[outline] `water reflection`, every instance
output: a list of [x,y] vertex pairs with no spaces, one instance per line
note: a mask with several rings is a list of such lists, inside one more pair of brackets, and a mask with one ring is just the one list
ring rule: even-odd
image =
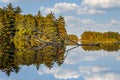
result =
[[20,66],[21,65],[25,65],[29,66],[33,64],[34,65],[35,65],[38,70],[41,65],[42,64],[43,64],[49,68],[49,69],[53,67],[54,63],[58,64],[59,67],[62,63],[63,64],[64,59],[64,55],[66,47],[67,46],[61,45],[54,45],[44,46],[44,48],[40,48],[38,49],[34,48],[30,49],[29,47],[24,48],[26,47],[16,50],[14,49],[14,45],[12,48],[9,44],[4,47],[4,45],[0,50],[0,69],[1,71],[6,73],[9,76],[11,73],[12,72],[18,73],[20,69],[19,65]]
[[[32,72],[32,75],[36,73],[40,75],[36,75],[33,77],[29,77],[34,79],[35,80],[35,78],[34,77],[41,77],[37,80],[45,79],[43,80],[64,80],[62,79],[73,80],[102,80],[106,79],[107,80],[109,79],[114,80],[118,80],[120,75],[120,68],[119,70],[120,63],[119,65],[120,57],[120,53],[119,49],[120,46],[116,44],[102,44],[98,46],[67,46],[67,47],[64,45],[51,45],[45,46],[41,48],[40,46],[38,47],[30,48],[32,47],[26,47],[19,49],[15,49],[15,47],[10,47],[9,44],[7,44],[2,46],[1,45],[0,54],[0,71],[1,69],[2,73],[6,73],[6,75],[11,76],[12,73],[17,73],[17,74],[22,71],[26,68],[25,73],[19,74],[20,75],[24,77],[25,77],[24,74],[30,75]],[[36,70],[32,71],[31,65],[32,66],[34,65],[36,69]],[[13,75],[12,79],[13,78],[18,75]],[[17,80],[20,78],[15,78],[15,80]],[[21,80],[25,80],[25,78],[21,79]],[[28,71],[28,67],[30,67],[29,69]],[[50,76],[53,75],[53,77]],[[26,78],[28,80],[30,79]],[[23,66],[28,66],[26,67]],[[46,77],[43,76],[45,75]],[[48,78],[51,77],[50,79]],[[22,68],[21,66],[22,64]]]
[[[56,78],[53,80],[65,80],[63,79],[68,80],[119,80],[120,76],[120,68],[119,70],[120,63],[119,65],[120,59],[119,60],[120,55],[120,51],[116,52],[109,52],[109,53],[106,51],[101,50],[99,51],[85,51],[80,47],[78,47],[70,51],[65,60],[64,64],[60,67],[55,67],[50,70],[45,67],[42,68],[43,71],[38,70],[40,71],[39,72],[40,76],[47,75],[53,74],[52,75]],[[67,47],[67,49],[69,49],[72,47]]]
[[104,50],[109,52],[114,51],[118,51],[120,48],[120,44],[112,43],[99,43],[99,45],[91,46],[82,46],[83,49],[87,51],[91,51],[90,50],[92,51],[99,50]]

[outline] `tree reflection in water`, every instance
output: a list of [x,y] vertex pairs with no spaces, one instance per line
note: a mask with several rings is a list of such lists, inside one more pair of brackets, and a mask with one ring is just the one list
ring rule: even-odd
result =
[[[18,73],[20,69],[20,65],[28,65],[26,66],[34,65],[36,66],[36,70],[37,68],[38,70],[42,63],[43,64],[49,68],[52,68],[55,63],[57,63],[59,67],[62,63],[63,64],[64,61],[67,56],[67,55],[69,52],[71,50],[77,47],[82,46],[83,49],[88,51],[93,50],[100,50],[102,49],[106,51],[118,51],[120,49],[120,45],[116,44],[101,44],[98,46],[93,45],[91,46],[78,45],[67,50],[66,51],[66,46],[64,45],[52,45],[54,44],[50,45],[44,46],[44,48],[34,49],[30,49],[29,47],[25,47],[21,49],[17,50],[15,50],[14,46],[11,42],[11,44],[7,44],[5,48],[5,45],[3,46],[1,46],[0,53],[0,69],[1,71],[6,73],[9,76],[11,73],[12,72]],[[10,46],[13,45],[13,47]]]
[[25,66],[35,65],[37,70],[38,70],[41,65],[43,64],[49,68],[49,69],[52,68],[55,63],[59,66],[63,63],[69,52],[70,51],[73,49],[78,48],[76,47],[82,46],[83,49],[88,51],[93,50],[101,50],[101,49],[109,52],[114,51],[118,51],[120,49],[120,45],[114,43],[110,44],[104,43],[105,44],[100,43],[99,45],[89,44],[81,43],[83,44],[77,44],[76,42],[76,46],[74,46],[71,48],[67,50],[66,49],[66,45],[63,45],[54,43],[50,44],[46,44],[42,46],[31,47],[30,45],[26,47],[25,48],[25,44],[23,48],[15,49],[15,45],[11,42],[7,42],[5,43],[1,43],[0,48],[1,46],[0,51],[0,69],[1,71],[7,73],[5,74],[9,76],[12,73],[10,72],[18,73],[20,69],[20,65],[27,65]]
[[6,73],[9,76],[11,73],[12,72],[18,73],[20,69],[20,65],[27,65],[27,66],[31,65],[35,65],[38,70],[41,64],[43,64],[49,68],[52,68],[55,62],[56,63],[58,64],[59,67],[62,63],[63,64],[64,59],[64,55],[66,47],[67,46],[61,45],[50,45],[43,47],[45,48],[35,49],[30,49],[29,47],[25,47],[18,50],[16,49],[15,51],[14,46],[14,44],[12,48],[10,45],[12,44],[9,45],[9,44],[5,46],[3,46],[0,50],[0,69],[1,71]]
[[82,46],[82,47],[85,51],[89,51],[102,50],[110,52],[113,51],[118,51],[120,48],[120,44],[112,43],[99,43],[99,45],[97,46]]

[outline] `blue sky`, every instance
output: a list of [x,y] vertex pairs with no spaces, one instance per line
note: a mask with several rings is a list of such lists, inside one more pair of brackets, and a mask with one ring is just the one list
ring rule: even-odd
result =
[[83,32],[87,30],[94,31],[98,31],[102,32],[111,31],[120,32],[120,0],[0,0],[0,7],[5,7],[8,3],[12,3],[14,7],[15,6],[20,6],[22,8],[23,12],[23,14],[27,14],[30,13],[34,15],[36,14],[39,9],[43,15],[45,15],[52,11],[55,15],[57,18],[60,15],[64,16],[66,23],[66,28],[69,34],[77,34],[75,35],[80,36]]

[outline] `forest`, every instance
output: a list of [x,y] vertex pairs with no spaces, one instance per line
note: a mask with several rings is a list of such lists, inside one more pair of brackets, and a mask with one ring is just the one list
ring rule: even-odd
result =
[[[57,19],[52,12],[48,14],[45,16],[43,16],[39,10],[36,15],[28,14],[22,14],[23,11],[22,10],[19,6],[15,7],[10,3],[5,7],[1,8],[0,9],[0,54],[12,52],[24,50],[27,46],[27,48],[36,50],[37,49],[45,47],[43,46],[54,45],[58,46],[65,45],[74,45],[78,44],[78,39],[76,35],[72,34],[67,34],[67,32],[65,26],[66,26],[64,18],[65,17],[59,16]],[[120,43],[120,34],[117,32],[110,32],[112,31],[101,33],[102,32],[86,31],[82,33],[81,37],[80,42],[85,43]]]
[[91,51],[98,50],[104,50],[109,52],[114,51],[118,51],[120,48],[120,34],[117,32],[112,32],[110,31],[102,33],[102,32],[89,31],[85,31],[81,36],[81,41],[80,39],[82,45],[83,44],[95,44],[97,45],[92,45],[82,46],[83,49],[87,51],[93,50]]
[[[1,49],[7,48],[8,50],[9,51],[14,49],[18,50],[24,49],[24,47],[28,47],[32,49],[40,46],[49,45],[62,45],[69,44],[69,42],[71,42],[73,45],[72,41],[69,41],[70,40],[74,39],[73,42],[76,42],[77,44],[78,39],[77,39],[76,35],[71,34],[67,34],[67,32],[65,28],[65,22],[64,17],[60,16],[57,18],[55,18],[54,13],[50,13],[45,16],[41,15],[41,13],[39,10],[38,13],[36,15],[28,14],[21,14],[22,12],[22,10],[19,6],[15,7],[14,8],[10,2],[7,6],[8,7],[0,8],[0,45]],[[2,52],[4,53],[3,50]],[[11,49],[12,47],[13,49]]]
[[0,69],[1,71],[6,73],[9,76],[11,72],[15,72],[15,73],[19,72],[19,66],[22,65],[26,65],[28,66],[32,64],[36,66],[37,68],[38,69],[41,64],[43,64],[49,68],[53,68],[52,67],[55,62],[59,65],[60,65],[63,63],[64,59],[64,55],[66,47],[66,45],[73,45],[77,43],[78,41],[78,39],[76,35],[72,34],[67,34],[67,32],[65,28],[66,24],[65,23],[64,17],[60,16],[57,19],[52,12],[48,14],[45,16],[43,16],[39,10],[36,15],[28,14],[22,14],[22,10],[19,6],[15,7],[10,3],[5,7],[1,8],[0,9]]
[[[22,14],[23,11],[22,10],[19,6],[15,7],[10,3],[5,7],[1,8],[0,9],[0,69],[1,71],[6,73],[9,76],[11,73],[12,72],[18,73],[20,69],[19,65],[26,65],[28,66],[34,64],[38,70],[41,64],[43,64],[49,68],[52,68],[55,63],[59,65],[59,66],[63,63],[65,58],[66,46],[77,45],[79,40],[77,36],[73,34],[67,34],[67,32],[65,26],[66,26],[65,21],[63,16],[59,16],[57,19],[52,12],[48,14],[45,16],[43,16],[39,10],[36,15],[28,14]],[[120,34],[117,32],[103,32],[105,33],[90,31],[85,31],[81,36],[80,42],[83,44],[86,43],[112,43],[111,45],[107,44],[108,45],[103,44],[99,46],[83,46],[81,47],[85,50],[98,50],[103,49],[108,51],[112,50],[113,51],[118,51],[116,50],[120,49],[120,46],[116,44],[120,43]]]
[[120,43],[120,34],[117,32],[107,31],[109,32],[102,32],[104,33],[100,32],[90,31],[84,31],[86,32],[82,33],[81,38],[81,42],[84,43]]

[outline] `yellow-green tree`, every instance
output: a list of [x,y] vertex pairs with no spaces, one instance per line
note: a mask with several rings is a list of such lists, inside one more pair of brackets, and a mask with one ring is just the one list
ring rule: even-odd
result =
[[73,34],[68,34],[70,35],[67,35],[65,43],[68,45],[77,45],[78,43],[78,37],[77,36]]

